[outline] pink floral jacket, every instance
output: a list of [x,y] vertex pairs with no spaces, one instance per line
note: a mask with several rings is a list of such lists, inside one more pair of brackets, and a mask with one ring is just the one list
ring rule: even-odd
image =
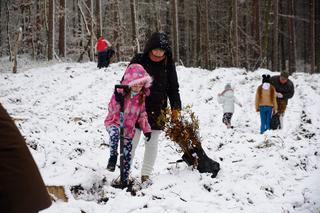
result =
[[[145,103],[139,103],[141,95],[141,91],[140,93],[136,95],[131,97],[130,94],[125,97],[124,104],[124,136],[128,138],[132,139],[135,133],[135,125],[137,121],[140,127],[144,133],[151,132],[151,128],[148,122],[147,114],[145,108]],[[113,94],[109,103],[108,108],[108,114],[104,122],[105,126],[108,127],[114,125],[120,127],[120,105],[115,99],[115,95]]]

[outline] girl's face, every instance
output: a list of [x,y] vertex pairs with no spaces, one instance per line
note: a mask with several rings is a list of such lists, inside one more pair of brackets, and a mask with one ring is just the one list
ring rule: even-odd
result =
[[131,91],[136,92],[136,93],[140,92],[143,86],[144,85],[135,85],[131,86]]
[[163,57],[165,53],[165,51],[161,49],[153,49],[152,52],[153,55],[157,57]]

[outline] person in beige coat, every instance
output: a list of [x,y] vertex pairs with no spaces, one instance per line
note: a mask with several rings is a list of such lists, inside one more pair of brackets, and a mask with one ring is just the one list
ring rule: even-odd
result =
[[270,75],[262,75],[262,84],[258,86],[256,94],[255,105],[256,111],[261,113],[260,114],[261,123],[260,130],[260,134],[264,134],[263,133],[270,128],[270,123],[273,112],[274,114],[278,111],[277,110],[276,90],[270,83]]
[[36,164],[23,138],[15,124],[1,104],[0,105],[0,212],[7,213],[35,213],[48,207],[51,205],[51,200]]

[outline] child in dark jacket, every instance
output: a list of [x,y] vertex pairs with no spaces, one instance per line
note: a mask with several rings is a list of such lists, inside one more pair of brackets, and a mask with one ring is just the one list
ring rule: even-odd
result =
[[[131,89],[126,95],[123,90],[118,92],[123,93],[124,97],[124,163],[123,161],[124,169],[124,184],[127,185],[130,168],[132,145],[132,139],[135,133],[135,124],[138,122],[148,142],[151,137],[151,128],[148,122],[147,114],[145,108],[145,98],[150,93],[149,89],[151,85],[152,79],[142,66],[138,64],[130,64],[126,70],[122,82],[123,85],[127,85]],[[104,122],[110,137],[110,156],[107,168],[110,171],[114,171],[117,160],[117,152],[120,130],[120,104],[116,100],[115,94],[113,94],[108,107],[108,114]]]

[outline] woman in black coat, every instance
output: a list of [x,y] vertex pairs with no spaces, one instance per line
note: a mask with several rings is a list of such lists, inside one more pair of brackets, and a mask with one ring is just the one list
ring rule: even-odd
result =
[[[173,114],[178,114],[181,108],[181,103],[179,91],[179,85],[175,65],[172,56],[172,52],[169,43],[168,35],[158,32],[154,32],[147,42],[143,53],[135,55],[131,62],[141,64],[152,78],[153,80],[150,90],[150,94],[146,99],[146,109],[148,116],[148,120],[152,129],[152,135],[150,141],[145,143],[145,149],[143,165],[142,164],[141,178],[142,182],[148,180],[151,174],[156,159],[158,146],[158,139],[162,129],[165,125],[158,122],[159,115],[161,114],[161,111],[167,108],[169,98],[171,110],[172,110]],[[140,138],[141,131],[137,130],[133,142],[133,147],[132,154],[133,156]]]
[[9,213],[35,213],[50,206],[51,202],[50,198],[40,174],[38,169],[26,144],[24,139],[8,114],[0,103],[0,212]]

